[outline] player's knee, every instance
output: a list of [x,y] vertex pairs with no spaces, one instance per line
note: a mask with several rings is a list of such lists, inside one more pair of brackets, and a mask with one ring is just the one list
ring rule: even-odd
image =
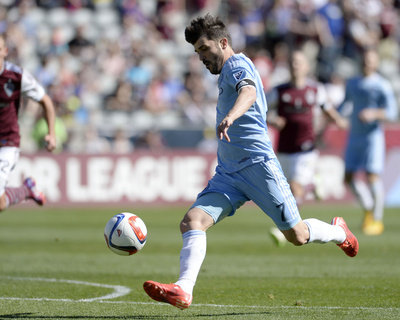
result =
[[180,229],[182,234],[188,231],[193,230],[198,230],[205,231],[214,224],[214,222],[210,215],[206,214],[203,210],[196,208],[191,208],[185,215],[180,224]]
[[199,229],[201,227],[197,221],[192,219],[186,214],[180,223],[180,230],[183,235],[187,231]]

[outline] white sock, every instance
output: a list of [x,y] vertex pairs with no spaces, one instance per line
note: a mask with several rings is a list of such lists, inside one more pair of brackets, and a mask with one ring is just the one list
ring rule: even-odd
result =
[[319,220],[312,218],[304,220],[309,230],[310,236],[308,243],[322,243],[333,242],[337,244],[340,244],[344,242],[346,238],[345,232],[343,228],[339,226],[329,224]]
[[374,220],[378,221],[382,221],[384,212],[384,186],[382,180],[378,179],[378,180],[372,183],[371,186],[372,195],[375,203],[373,212]]
[[369,211],[373,209],[374,207],[374,200],[370,190],[366,184],[362,180],[354,179],[349,183],[349,186],[353,193],[356,197],[365,211]]
[[183,239],[183,244],[182,249],[180,255],[180,273],[179,280],[175,283],[178,285],[187,293],[192,294],[195,283],[202,264],[205,258],[206,252],[206,233],[203,231],[195,230],[191,230],[186,232],[182,235]]

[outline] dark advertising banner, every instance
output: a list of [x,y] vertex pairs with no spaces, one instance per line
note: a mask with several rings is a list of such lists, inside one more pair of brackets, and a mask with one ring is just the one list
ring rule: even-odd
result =
[[[86,155],[66,154],[54,155],[46,153],[31,155],[22,154],[18,163],[12,174],[10,185],[15,186],[20,185],[24,177],[31,176],[35,178],[38,186],[46,195],[50,205],[72,205],[76,204],[101,205],[122,205],[126,204],[149,205],[192,203],[197,195],[206,185],[208,180],[213,174],[216,164],[216,154],[207,154],[196,151],[170,151],[159,153],[142,152],[134,152],[130,155]],[[344,166],[342,155],[345,142],[346,133],[338,130],[329,130],[326,134],[326,145],[321,149],[317,167],[317,173],[316,178],[323,194],[327,201],[354,201],[343,182]],[[386,206],[400,207],[400,130],[387,131],[388,141],[385,172],[383,176],[386,193]],[[310,194],[308,200],[313,200]]]

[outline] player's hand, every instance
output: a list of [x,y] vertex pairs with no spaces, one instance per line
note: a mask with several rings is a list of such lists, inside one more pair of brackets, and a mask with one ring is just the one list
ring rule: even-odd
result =
[[341,129],[345,130],[349,128],[349,121],[346,119],[341,117],[335,121],[336,125],[339,129]]
[[44,139],[46,143],[46,150],[50,152],[52,152],[56,147],[56,140],[54,136],[48,134],[48,135],[45,136]]
[[286,126],[287,120],[287,119],[283,117],[277,116],[274,120],[272,124],[274,127],[280,131]]
[[228,143],[229,142],[231,141],[227,132],[229,127],[231,126],[233,122],[231,118],[229,117],[225,117],[218,126],[217,129],[217,135],[220,140],[223,140],[224,137]]
[[367,108],[365,109],[364,109],[359,112],[359,118],[362,122],[366,123],[370,123],[377,120],[377,114],[376,109],[372,108]]

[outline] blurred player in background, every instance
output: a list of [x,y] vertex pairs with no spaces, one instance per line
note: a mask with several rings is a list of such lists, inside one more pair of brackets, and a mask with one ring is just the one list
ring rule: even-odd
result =
[[218,140],[218,165],[214,176],[185,215],[180,225],[183,241],[180,257],[180,279],[174,284],[165,284],[153,281],[146,281],[143,286],[147,294],[154,300],[168,303],[181,309],[188,308],[192,302],[193,289],[206,253],[206,230],[226,217],[234,215],[236,210],[246,202],[252,200],[271,218],[290,242],[297,246],[309,243],[335,243],[349,256],[354,257],[358,251],[358,241],[348,228],[344,220],[338,217],[334,218],[330,224],[314,219],[302,220],[289,186],[275,155],[268,135],[266,122],[267,104],[260,76],[251,60],[241,53],[235,54],[232,48],[231,38],[224,24],[220,19],[208,15],[192,20],[185,32],[186,41],[192,44],[200,59],[211,74],[219,75],[218,82],[219,96],[216,109],[217,117],[216,128]]
[[[279,137],[277,149],[277,155],[298,206],[302,203],[308,190],[313,191],[317,198],[323,198],[315,183],[315,170],[319,154],[316,148],[316,128],[320,121],[321,111],[340,128],[346,128],[346,121],[327,100],[326,92],[324,86],[309,78],[310,67],[307,58],[303,52],[297,50],[292,53],[289,60],[289,65],[291,77],[290,81],[273,88],[267,97],[269,111],[267,120],[267,124],[272,126],[279,130]],[[287,242],[277,228],[271,228],[271,235],[279,246]]]
[[[393,90],[389,82],[377,73],[379,66],[379,57],[377,52],[373,50],[366,50],[363,55],[362,75],[348,80],[346,84],[345,98],[338,110],[345,115],[350,114],[350,127],[345,155],[345,181],[359,201],[365,213],[362,229],[366,235],[380,235],[384,229],[383,221],[384,209],[384,187],[380,176],[384,170],[385,148],[385,139],[382,121],[395,121],[398,116],[398,108]],[[355,173],[361,169],[366,175],[367,185],[360,179],[355,179]],[[351,113],[346,110],[349,106],[348,102],[352,103]]]
[[18,119],[18,114],[21,102],[21,94],[38,102],[43,108],[48,127],[48,133],[45,137],[46,145],[46,149],[50,152],[55,149],[56,143],[54,130],[55,114],[53,103],[49,96],[45,93],[44,89],[32,76],[29,72],[5,60],[8,53],[8,49],[6,43],[6,36],[0,33],[0,211],[3,211],[12,205],[17,204],[26,199],[33,199],[37,204],[42,205],[45,203],[45,196],[37,190],[35,180],[31,178],[26,178],[22,186],[15,188],[7,187],[7,185],[11,172],[17,163],[20,152],[20,139]]

